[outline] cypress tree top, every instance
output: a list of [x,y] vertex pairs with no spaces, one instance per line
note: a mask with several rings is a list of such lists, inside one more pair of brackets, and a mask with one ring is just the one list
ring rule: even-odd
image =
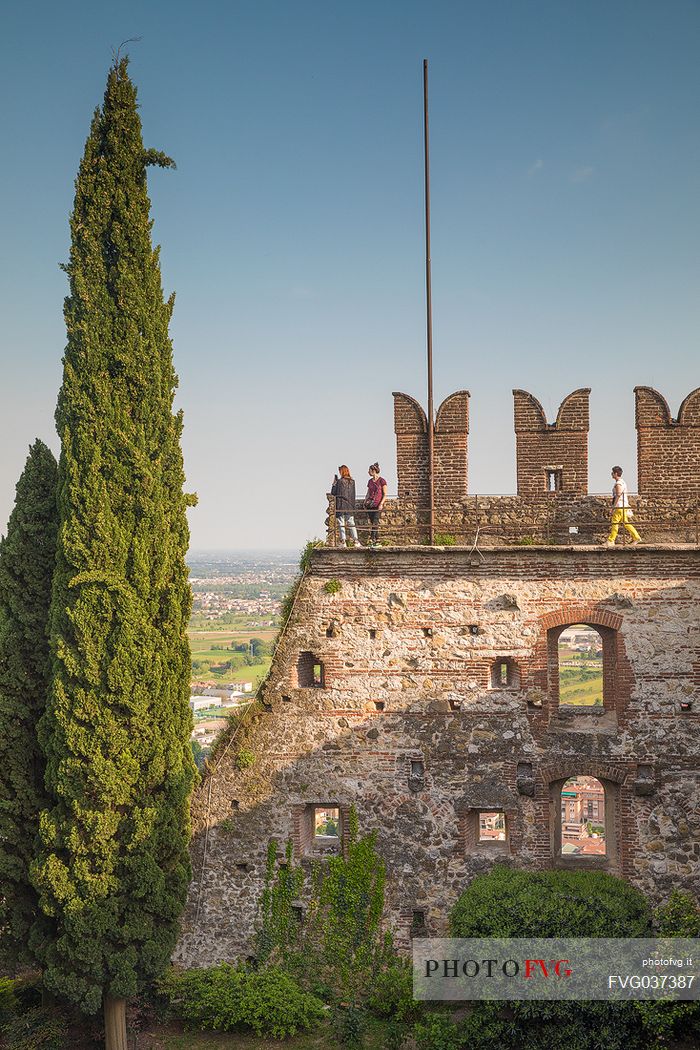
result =
[[59,466],[59,535],[51,614],[53,677],[49,705],[39,731],[47,756],[47,785],[56,803],[41,819],[43,849],[33,871],[43,907],[56,924],[57,936],[43,946],[45,985],[93,1012],[105,1000],[127,997],[168,963],[190,874],[188,855],[188,802],[195,772],[189,746],[191,718],[188,706],[190,664],[186,628],[191,604],[185,559],[188,542],[180,434],[183,420],[171,410],[176,384],[168,326],[174,300],[163,301],[157,248],[152,247],[146,177],[147,165],[173,166],[165,155],[144,149],[134,87],[124,58],[110,69],[102,108],[96,111],[77,178],[65,310],[68,338],[56,418],[62,448]]

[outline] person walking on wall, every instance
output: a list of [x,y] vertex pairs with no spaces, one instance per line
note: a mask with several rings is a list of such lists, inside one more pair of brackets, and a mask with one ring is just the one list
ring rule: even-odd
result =
[[622,524],[631,537],[633,545],[640,543],[641,537],[629,520],[633,514],[629,507],[628,492],[626,484],[622,477],[622,468],[615,465],[612,469],[613,486],[612,491],[612,510],[611,529],[608,537],[604,545],[608,547],[613,547],[618,534],[620,524]]
[[367,515],[371,528],[369,546],[378,546],[378,532],[381,515],[387,496],[387,482],[380,474],[380,465],[376,462],[367,469],[370,476],[367,488],[367,494],[365,498],[365,507],[367,511]]
[[340,465],[339,470],[340,478],[336,473],[330,494],[335,497],[336,515],[341,546],[346,544],[346,525],[356,547],[362,546],[358,540],[358,535],[354,518],[356,494],[355,489],[355,483],[351,476],[347,465]]

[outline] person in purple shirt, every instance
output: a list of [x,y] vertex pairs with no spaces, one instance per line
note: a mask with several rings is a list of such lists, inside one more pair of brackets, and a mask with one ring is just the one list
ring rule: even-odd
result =
[[369,545],[375,548],[378,544],[378,534],[381,515],[387,496],[387,482],[380,474],[380,465],[376,462],[368,467],[369,478],[365,500],[365,506],[371,529]]

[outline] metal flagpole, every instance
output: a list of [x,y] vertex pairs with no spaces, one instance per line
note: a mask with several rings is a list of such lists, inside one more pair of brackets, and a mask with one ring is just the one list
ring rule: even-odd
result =
[[424,156],[425,178],[425,231],[426,253],[427,359],[427,379],[428,391],[427,398],[429,501],[429,543],[434,544],[435,526],[434,454],[433,370],[432,359],[432,304],[431,281],[430,226],[430,185],[429,152],[428,99],[428,62],[426,58],[423,63],[424,115]]

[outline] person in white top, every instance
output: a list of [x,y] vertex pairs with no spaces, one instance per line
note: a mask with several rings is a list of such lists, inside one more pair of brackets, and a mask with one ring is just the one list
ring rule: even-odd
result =
[[612,499],[612,510],[611,529],[608,537],[604,544],[607,548],[614,546],[618,533],[620,524],[622,524],[631,537],[633,546],[641,542],[641,537],[629,520],[632,513],[629,509],[628,492],[626,483],[622,478],[622,467],[614,466],[611,473],[613,478]]

